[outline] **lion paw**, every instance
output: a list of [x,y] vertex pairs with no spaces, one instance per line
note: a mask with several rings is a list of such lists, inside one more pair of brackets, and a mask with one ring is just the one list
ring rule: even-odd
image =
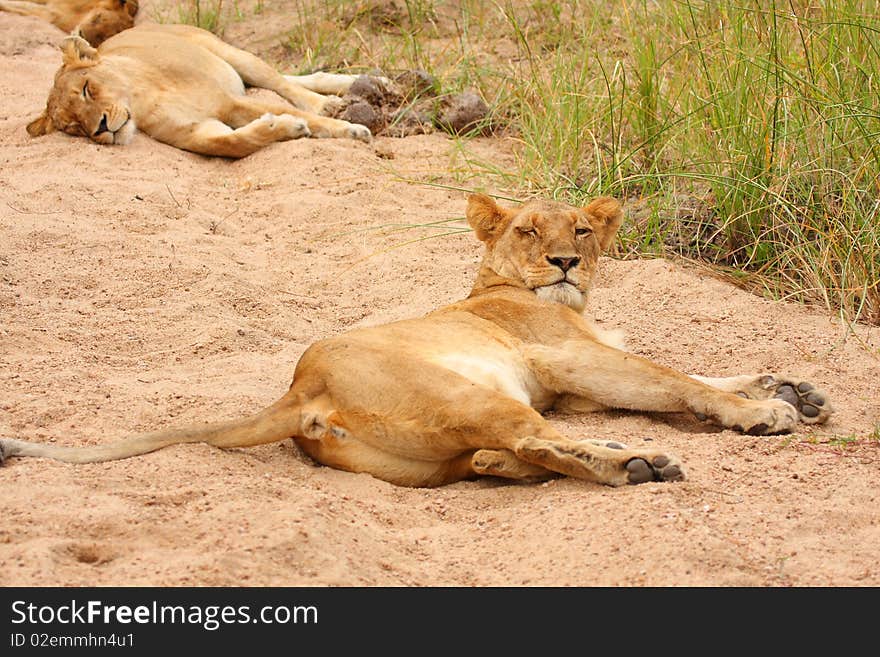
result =
[[784,381],[777,386],[774,398],[783,400],[796,408],[801,422],[810,424],[823,423],[829,418],[833,411],[828,395],[808,382]]
[[790,404],[780,399],[768,399],[753,402],[757,405],[752,408],[746,417],[736,424],[730,425],[733,429],[749,435],[768,435],[792,433],[798,422],[798,414],[796,409]]
[[679,463],[676,459],[665,454],[657,454],[652,457],[645,457],[637,456],[632,458],[626,463],[625,467],[629,484],[639,484],[654,481],[680,481],[686,479]]
[[324,116],[335,117],[344,109],[345,103],[339,96],[333,95],[324,96],[323,102],[317,110],[317,113]]
[[519,442],[515,450],[516,455],[526,461],[557,472],[614,486],[630,483],[634,484],[652,481],[677,481],[685,478],[681,465],[677,458],[655,449],[627,449],[618,443],[592,440],[576,441],[551,441],[528,437]]
[[371,131],[366,126],[358,124],[351,124],[347,129],[347,136],[350,138],[362,141],[369,144],[373,138]]
[[782,376],[766,374],[755,378],[751,385],[746,387],[742,394],[753,399],[767,399],[771,398],[785,401],[797,410],[798,418],[802,423],[813,424],[824,423],[831,415],[833,411],[829,395],[809,382]]
[[273,133],[278,133],[281,138],[286,139],[293,139],[310,136],[311,132],[306,121],[300,118],[285,114],[276,115],[267,112],[258,119]]

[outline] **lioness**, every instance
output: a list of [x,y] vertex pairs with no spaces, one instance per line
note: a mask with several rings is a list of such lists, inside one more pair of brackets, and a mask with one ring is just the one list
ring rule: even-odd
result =
[[683,469],[677,457],[655,448],[628,448],[614,442],[572,440],[560,434],[540,413],[549,409],[583,412],[612,408],[660,412],[689,412],[750,434],[788,433],[800,422],[824,422],[833,411],[826,395],[807,382],[775,375],[750,375],[713,379],[691,377],[617,348],[609,334],[594,327],[581,316],[600,253],[610,244],[623,216],[616,200],[602,196],[583,208],[547,201],[531,201],[514,208],[502,208],[486,195],[470,196],[466,218],[487,251],[469,297],[419,318],[353,331],[315,343],[300,357],[289,392],[268,408],[243,419],[146,434],[96,447],[63,447],[10,439],[0,440],[0,457],[43,456],[73,463],[107,461],[142,454],[176,443],[204,442],[223,448],[252,446],[291,438],[318,462],[344,470],[366,473],[402,486],[437,486],[482,474],[531,481],[559,473],[611,485],[684,479]]
[[0,0],[0,10],[23,15],[35,16],[52,23],[60,29],[83,38],[95,47],[115,34],[132,27],[139,7],[138,0]]
[[[357,76],[320,73],[304,76],[282,76],[258,57],[225,43],[210,32],[186,25],[143,24],[115,35],[95,50],[81,37],[71,36],[62,41],[63,64],[57,73],[44,112],[26,127],[31,136],[41,136],[59,129],[71,135],[87,137],[101,144],[129,144],[137,128],[157,140],[179,148],[211,156],[244,157],[273,142],[307,136],[324,137],[348,137],[370,142],[372,135],[367,127],[318,115],[339,98],[322,94],[344,94]],[[272,90],[290,102],[256,99],[245,95],[245,85]]]

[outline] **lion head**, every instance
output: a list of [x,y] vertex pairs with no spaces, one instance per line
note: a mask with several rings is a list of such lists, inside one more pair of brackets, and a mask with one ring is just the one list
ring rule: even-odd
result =
[[73,34],[83,38],[96,48],[105,40],[126,29],[131,28],[134,24],[134,19],[139,7],[137,0],[100,0],[92,10],[87,14],[73,30]]
[[27,126],[28,133],[35,137],[59,130],[75,136],[87,137],[101,144],[126,144],[131,141],[136,129],[123,82],[109,67],[101,66],[101,59],[97,50],[80,37],[71,35],[62,41],[63,64],[57,73],[44,112]]
[[477,237],[486,244],[483,270],[534,291],[540,299],[564,304],[579,312],[583,310],[599,256],[611,243],[624,215],[619,202],[609,197],[600,197],[581,208],[557,202],[538,200],[527,202],[516,208],[502,208],[486,195],[474,194],[468,200],[467,218]]

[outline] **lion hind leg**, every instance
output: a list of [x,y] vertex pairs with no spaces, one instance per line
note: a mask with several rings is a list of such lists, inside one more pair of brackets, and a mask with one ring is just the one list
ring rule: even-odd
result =
[[471,465],[475,474],[493,476],[530,482],[541,481],[558,476],[556,473],[541,466],[523,461],[516,456],[512,451],[504,449],[482,449],[473,454]]
[[676,457],[657,449],[632,449],[604,446],[591,441],[553,441],[529,437],[518,442],[514,452],[518,458],[556,472],[609,485],[639,484],[654,481],[677,481],[685,478],[681,464]]
[[369,129],[365,126],[327,117],[320,116],[314,113],[298,109],[290,105],[277,102],[273,103],[247,97],[235,99],[230,109],[228,116],[222,117],[232,126],[243,126],[265,115],[290,116],[304,122],[308,130],[308,135],[320,138],[352,138],[367,142],[372,141],[372,135]]
[[[239,128],[232,128],[219,120],[208,120],[195,124],[183,135],[177,135],[171,141],[174,146],[194,152],[206,155],[236,158],[245,157],[274,142],[302,137],[311,135],[307,123],[302,119],[288,114],[278,115],[267,113]],[[155,138],[163,140],[160,132]]]
[[299,405],[299,420],[292,437],[302,450],[320,464],[355,473],[365,473],[397,485],[412,487],[436,487],[476,476],[470,465],[472,451],[435,460],[415,458],[390,452],[379,445],[370,444],[359,438],[356,431],[349,426],[326,391],[301,391],[294,395],[302,400]]
[[672,481],[684,478],[683,470],[677,457],[658,449],[626,448],[619,444],[596,441],[573,441],[560,434],[549,422],[533,409],[494,391],[485,391],[485,399],[471,407],[474,415],[466,417],[468,426],[480,426],[480,432],[469,437],[470,444],[477,449],[472,460],[472,468],[479,474],[491,474],[516,479],[547,478],[551,472],[612,486],[651,481]]

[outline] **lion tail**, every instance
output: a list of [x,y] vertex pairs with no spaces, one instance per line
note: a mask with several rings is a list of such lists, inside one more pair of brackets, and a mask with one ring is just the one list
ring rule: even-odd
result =
[[43,457],[69,463],[91,463],[117,460],[145,454],[171,445],[201,442],[224,448],[246,447],[280,441],[299,434],[301,409],[288,395],[266,408],[255,414],[234,420],[133,435],[105,445],[74,447],[32,442],[15,439],[0,439],[0,465],[8,457]]

